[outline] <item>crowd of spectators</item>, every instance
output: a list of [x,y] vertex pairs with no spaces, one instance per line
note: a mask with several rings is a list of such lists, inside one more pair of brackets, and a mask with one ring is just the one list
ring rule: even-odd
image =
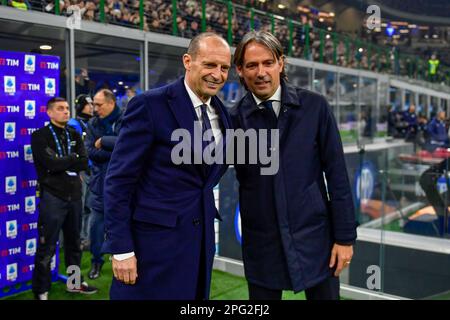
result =
[[[290,31],[287,19],[274,18],[272,27],[272,19],[260,12],[274,9],[268,1],[262,2],[255,0],[235,0],[233,6],[231,24],[232,37],[234,46],[240,41],[245,33],[251,29],[251,14],[248,7],[256,8],[253,17],[253,28],[257,30],[263,29],[269,31],[273,29],[274,33],[283,45],[287,54],[291,48],[291,56],[352,68],[358,68],[380,72],[416,77],[421,69],[413,59],[401,59],[396,53],[399,43],[387,43],[384,36],[363,33],[357,35],[370,43],[385,45],[385,50],[379,51],[374,48],[369,51],[367,47],[360,45],[351,40],[354,35],[348,36],[349,42],[341,35],[336,36],[328,30],[335,30],[332,21],[320,19],[316,16],[303,13],[298,14],[296,21],[300,20],[300,24],[294,23],[292,29],[292,45],[290,49]],[[142,24],[143,30],[161,33],[172,34],[174,23],[172,14],[173,10],[171,0],[144,0],[144,20]],[[202,14],[201,1],[195,0],[177,0],[176,34],[181,37],[192,38],[202,30]],[[139,10],[139,0],[105,0],[104,9],[104,16],[105,22],[130,27],[139,28],[141,24]],[[227,39],[229,26],[227,1],[209,0],[206,3],[206,30],[217,32]],[[82,19],[92,21],[101,21],[100,0],[60,0],[59,8],[62,15],[70,15],[76,10]],[[10,4],[19,9],[27,8],[51,13],[55,11],[53,0],[10,0]],[[449,75],[441,74],[439,79],[446,81]],[[427,61],[430,55],[425,51],[423,60]],[[317,27],[323,28],[323,35]],[[307,35],[306,25],[310,27]],[[394,48],[389,52],[388,47]],[[426,73],[422,78],[427,79]],[[309,41],[309,48],[305,45]],[[321,39],[324,44],[321,48]]]

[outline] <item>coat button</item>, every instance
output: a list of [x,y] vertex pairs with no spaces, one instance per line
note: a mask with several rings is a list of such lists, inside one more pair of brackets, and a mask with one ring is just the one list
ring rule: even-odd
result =
[[194,218],[193,221],[194,226],[196,226],[200,225],[200,219],[196,218]]

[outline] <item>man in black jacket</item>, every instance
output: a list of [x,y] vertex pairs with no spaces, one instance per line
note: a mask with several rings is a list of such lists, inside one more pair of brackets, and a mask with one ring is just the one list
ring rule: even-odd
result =
[[[87,169],[88,160],[81,137],[75,130],[67,126],[70,114],[68,102],[63,98],[56,97],[49,100],[47,104],[47,113],[50,119],[50,124],[34,132],[31,138],[31,144],[34,162],[38,178],[40,194],[38,228],[39,238],[35,260],[35,268],[33,272],[32,287],[36,299],[47,300],[51,282],[51,272],[50,267],[52,257],[55,253],[61,227],[64,235],[65,266],[80,266],[81,259],[80,240],[80,218],[82,205],[81,196],[81,184],[79,172]],[[68,286],[67,291],[90,294],[98,291],[82,282],[80,286],[74,288]]]

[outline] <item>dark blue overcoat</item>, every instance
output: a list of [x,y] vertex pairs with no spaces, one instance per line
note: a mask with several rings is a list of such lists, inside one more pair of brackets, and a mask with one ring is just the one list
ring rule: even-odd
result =
[[326,99],[318,94],[292,86],[282,81],[281,107],[277,122],[272,126],[267,109],[258,107],[251,93],[247,93],[230,113],[234,127],[246,130],[252,128],[278,128],[280,137],[279,148],[279,170],[275,175],[261,176],[261,165],[235,165],[239,186],[243,257],[246,276],[249,282],[271,289],[290,289],[297,292],[316,285],[331,275],[333,270],[329,268],[330,255],[333,243],[338,242],[345,244],[353,243],[356,238],[355,212],[344,157],[343,149],[337,125]]
[[[226,169],[226,165],[215,164],[206,172],[203,165],[187,164],[175,165],[171,159],[172,148],[179,142],[171,140],[172,131],[180,128],[187,129],[193,136],[195,114],[193,106],[181,78],[172,84],[145,92],[130,101],[123,119],[122,128],[115,146],[106,176],[104,192],[105,206],[105,226],[106,236],[104,251],[114,254],[119,254],[134,251],[138,262],[137,268],[138,276],[136,285],[127,285],[113,279],[110,295],[112,299],[197,299],[197,284],[202,282],[201,295],[206,299],[209,295],[210,281],[215,248],[214,218],[219,217],[214,200],[213,189]],[[213,97],[211,103],[218,111],[223,129],[230,129],[231,121],[225,108],[218,98]]]

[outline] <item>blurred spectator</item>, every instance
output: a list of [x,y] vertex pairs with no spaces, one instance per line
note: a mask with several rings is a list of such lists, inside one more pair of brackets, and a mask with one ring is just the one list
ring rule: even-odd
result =
[[124,95],[120,101],[120,106],[122,110],[124,113],[129,102],[132,98],[136,96],[136,89],[134,88],[129,88],[126,90],[126,94]]
[[[85,250],[89,248],[90,244],[90,216],[91,211],[89,205],[89,193],[90,169],[92,165],[91,161],[89,160],[88,169],[79,173],[80,175],[82,183],[82,202],[81,225],[80,239],[81,241],[81,250]],[[82,141],[85,142],[87,131],[88,120],[93,117],[93,103],[92,98],[88,95],[82,94],[77,97],[75,101],[75,105],[76,117],[69,120],[68,125],[74,128],[80,135],[82,137]]]
[[26,11],[32,8],[31,7],[31,6],[27,0],[10,0],[9,5],[17,9]]
[[404,112],[403,119],[407,124],[405,139],[405,140],[410,141],[414,141],[416,137],[418,121],[417,122],[417,117],[415,111],[415,105],[411,103],[408,110]]
[[440,110],[437,115],[430,123],[428,127],[428,131],[430,142],[430,146],[433,150],[438,147],[442,147],[447,148],[449,144],[449,139],[448,132],[446,127],[445,116],[446,118],[445,111]]

